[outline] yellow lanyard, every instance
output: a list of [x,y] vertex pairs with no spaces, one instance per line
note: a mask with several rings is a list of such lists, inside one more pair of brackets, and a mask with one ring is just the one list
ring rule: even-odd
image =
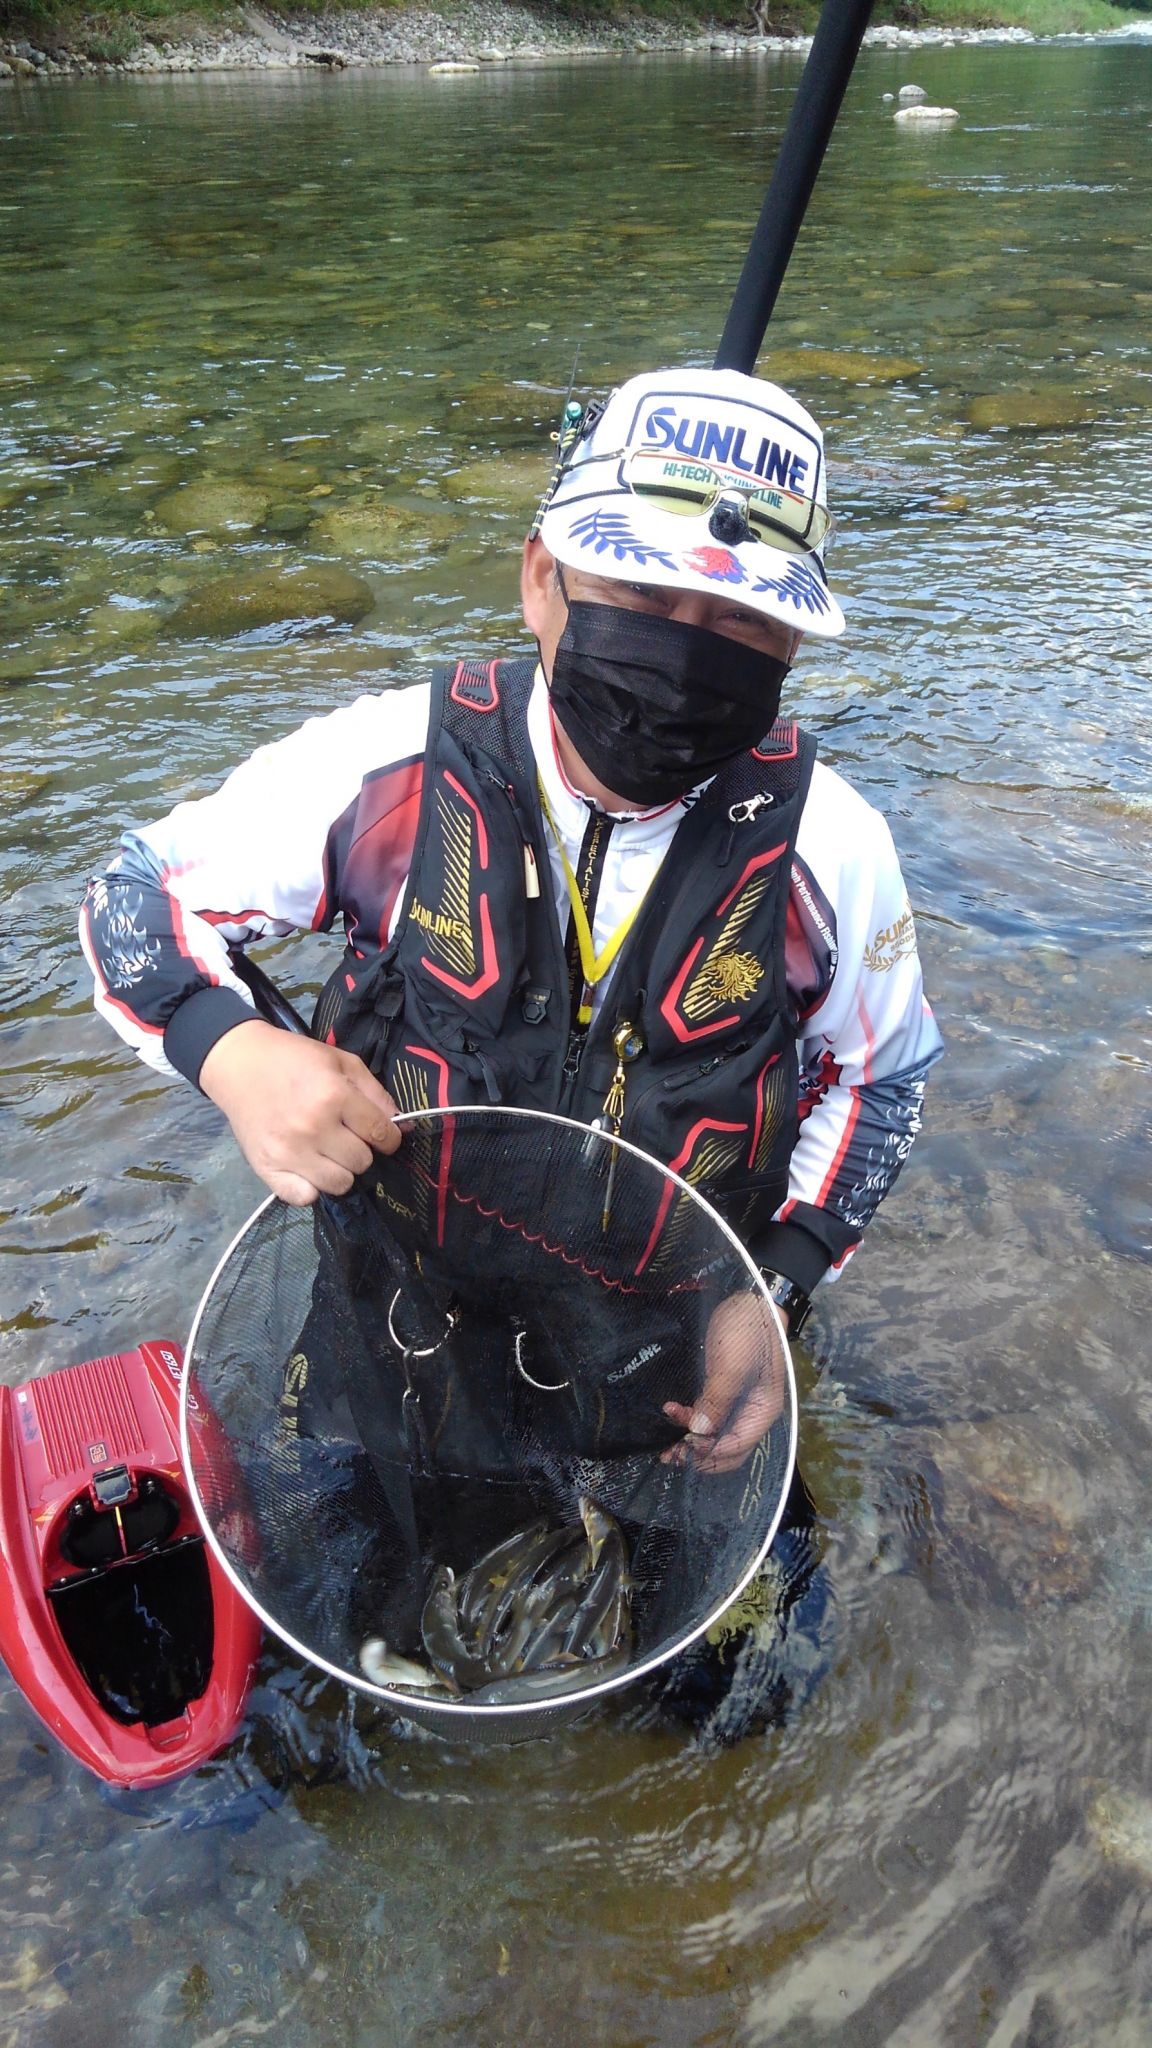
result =
[[590,1024],[592,1015],[590,992],[606,974],[618,955],[644,902],[642,896],[613,932],[601,952],[597,956],[586,908],[541,780],[539,786],[542,807],[560,856],[566,883],[577,939],[584,989],[577,1015],[579,1025],[585,1028]]

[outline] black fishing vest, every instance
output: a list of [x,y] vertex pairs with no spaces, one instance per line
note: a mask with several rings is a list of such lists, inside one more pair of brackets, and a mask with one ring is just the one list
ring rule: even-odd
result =
[[792,854],[817,747],[786,720],[719,773],[683,817],[622,949],[588,1033],[572,1036],[568,969],[555,906],[548,838],[526,719],[535,663],[517,660],[439,669],[434,678],[419,818],[402,919],[384,951],[360,960],[350,948],[320,997],[313,1030],[363,1058],[404,1110],[496,1103],[548,1110],[589,1123],[601,1116],[617,1062],[612,1037],[625,1023],[632,1027],[620,1133],[667,1164],[715,1204],[750,1247],[787,1194],[788,1164],[798,1133],[797,1021],[785,980],[785,938]]

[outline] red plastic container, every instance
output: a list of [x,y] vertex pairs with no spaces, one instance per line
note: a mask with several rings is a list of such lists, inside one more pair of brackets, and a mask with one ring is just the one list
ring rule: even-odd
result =
[[67,1749],[105,1781],[128,1787],[152,1785],[187,1773],[228,1743],[241,1722],[259,1648],[260,1624],[219,1567],[205,1542],[182,1471],[179,1441],[180,1346],[150,1341],[131,1351],[52,1372],[15,1388],[0,1388],[0,1655],[37,1714]]

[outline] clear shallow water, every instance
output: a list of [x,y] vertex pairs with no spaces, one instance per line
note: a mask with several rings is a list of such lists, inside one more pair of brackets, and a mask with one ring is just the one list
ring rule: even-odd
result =
[[[1152,1808],[1148,1738],[1151,1426],[1144,1330],[1149,1301],[1149,895],[1152,435],[1152,51],[1147,44],[866,54],[765,353],[827,424],[840,524],[832,570],[851,603],[850,635],[797,670],[798,703],[832,759],[887,810],[903,853],[948,1050],[913,1164],[844,1285],[823,1296],[804,1383],[803,1463],[823,1518],[833,1603],[826,1678],[796,1725],[714,1757],[628,1708],[543,1746],[478,1754],[403,1735],[270,1652],[243,1745],[190,1785],[117,1806],[44,1740],[9,1683],[0,1688],[5,1857],[0,1860],[0,2040],[203,2044],[275,2036],[286,2043],[645,2043],[934,2048],[1147,2042]],[[0,873],[3,969],[0,1338],[6,1380],[188,1325],[202,1281],[259,1193],[203,1102],[134,1068],[94,1022],[73,934],[75,901],[123,822],[152,815],[316,709],[425,672],[429,657],[515,642],[515,559],[577,343],[589,387],[661,359],[709,358],[799,66],[785,59],[597,61],[434,82],[418,76],[156,80],[0,98]],[[341,567],[371,587],[360,623],[319,636],[183,637],[172,616],[223,578],[301,562]],[[901,134],[880,99],[911,76],[964,118],[943,135]],[[1004,399],[1047,431],[990,428],[980,403]],[[289,987],[316,979],[312,944],[277,959]],[[210,487],[191,533],[172,493]]]

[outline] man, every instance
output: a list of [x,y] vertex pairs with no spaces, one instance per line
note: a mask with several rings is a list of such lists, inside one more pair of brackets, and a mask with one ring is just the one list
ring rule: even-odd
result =
[[[540,663],[461,664],[428,686],[361,699],[254,755],[216,794],[124,839],[119,857],[89,892],[81,933],[97,979],[96,1007],[151,1065],[195,1081],[225,1113],[252,1168],[290,1204],[340,1192],[399,1141],[394,1108],[502,1100],[602,1122],[665,1160],[715,1201],[748,1243],[795,1335],[817,1284],[850,1257],[918,1131],[925,1076],[941,1045],[923,996],[911,914],[887,826],[777,714],[782,687],[805,635],[833,637],[844,625],[821,558],[828,522],[823,440],[814,419],[783,390],[737,373],[686,370],[636,377],[586,413],[568,407],[555,476],[523,555],[522,607]],[[268,933],[329,928],[341,918],[348,947],[319,1004],[314,1039],[291,1038],[256,1018],[226,949]],[[664,1411],[703,1470],[735,1471],[773,1418],[762,1387],[741,1382],[739,1331],[718,1321],[697,1400]]]

